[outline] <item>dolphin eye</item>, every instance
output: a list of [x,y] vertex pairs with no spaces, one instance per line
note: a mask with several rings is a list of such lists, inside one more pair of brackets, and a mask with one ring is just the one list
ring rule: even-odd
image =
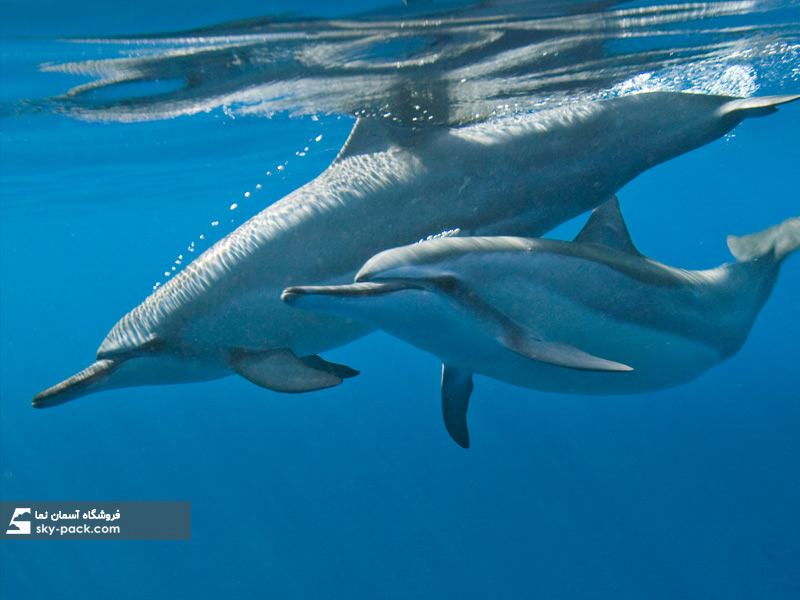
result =
[[451,293],[455,291],[458,286],[458,281],[456,277],[450,276],[444,276],[437,279],[437,285],[441,291],[447,293]]
[[161,351],[164,347],[164,343],[162,339],[157,337],[154,337],[142,345],[141,349],[142,353],[156,353]]

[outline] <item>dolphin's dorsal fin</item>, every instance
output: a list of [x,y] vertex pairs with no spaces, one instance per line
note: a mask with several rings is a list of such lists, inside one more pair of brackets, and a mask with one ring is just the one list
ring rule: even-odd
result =
[[464,368],[443,364],[441,390],[442,410],[445,426],[452,439],[463,448],[469,448],[469,438],[466,417],[470,396],[473,389],[472,373]]
[[277,392],[296,393],[312,391],[327,388],[340,384],[344,378],[355,376],[359,372],[342,365],[328,362],[317,356],[298,357],[287,348],[282,348],[256,352],[244,349],[229,349],[228,365],[239,375],[257,385]]
[[353,156],[383,151],[389,146],[389,139],[385,131],[385,127],[377,117],[359,117],[353,127],[345,143],[333,162],[338,162],[348,157]]
[[617,196],[613,196],[594,210],[586,224],[574,239],[573,242],[597,244],[612,248],[636,256],[641,256],[631,240],[630,235],[621,213]]
[[429,135],[437,130],[437,126],[414,127],[395,122],[381,116],[366,116],[358,118],[347,140],[334,161],[334,163],[341,161],[348,157],[383,152],[394,145],[407,150],[411,150],[418,145],[425,144]]

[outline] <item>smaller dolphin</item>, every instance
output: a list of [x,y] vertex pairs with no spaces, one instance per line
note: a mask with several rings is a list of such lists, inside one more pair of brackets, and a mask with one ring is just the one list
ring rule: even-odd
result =
[[671,387],[693,379],[737,352],[744,343],[756,317],[774,287],[782,260],[800,246],[800,216],[769,229],[744,237],[728,236],[728,246],[738,262],[703,271],[688,271],[660,264],[640,254],[632,243],[615,197],[595,210],[586,225],[572,242],[514,237],[444,237],[381,252],[364,264],[352,285],[286,288],[282,298],[293,306],[358,320],[383,330],[443,359],[442,402],[445,425],[452,438],[465,449],[469,444],[466,416],[474,372],[524,387],[562,393],[599,394],[635,393]]

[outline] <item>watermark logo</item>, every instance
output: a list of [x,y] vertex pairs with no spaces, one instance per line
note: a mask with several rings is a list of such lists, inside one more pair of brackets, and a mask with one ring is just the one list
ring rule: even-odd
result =
[[21,539],[28,540],[51,539],[136,540],[191,540],[191,503],[187,501],[70,501],[66,502],[60,501],[0,501],[0,539]]
[[[30,535],[31,531],[31,523],[30,518],[31,512],[31,508],[15,508],[6,533],[8,535]],[[28,519],[22,519],[22,515],[28,515]]]

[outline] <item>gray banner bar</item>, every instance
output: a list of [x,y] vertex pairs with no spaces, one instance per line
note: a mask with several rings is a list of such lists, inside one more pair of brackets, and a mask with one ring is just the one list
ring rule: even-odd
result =
[[191,540],[191,501],[0,501],[0,539],[5,541],[14,539],[115,540]]

